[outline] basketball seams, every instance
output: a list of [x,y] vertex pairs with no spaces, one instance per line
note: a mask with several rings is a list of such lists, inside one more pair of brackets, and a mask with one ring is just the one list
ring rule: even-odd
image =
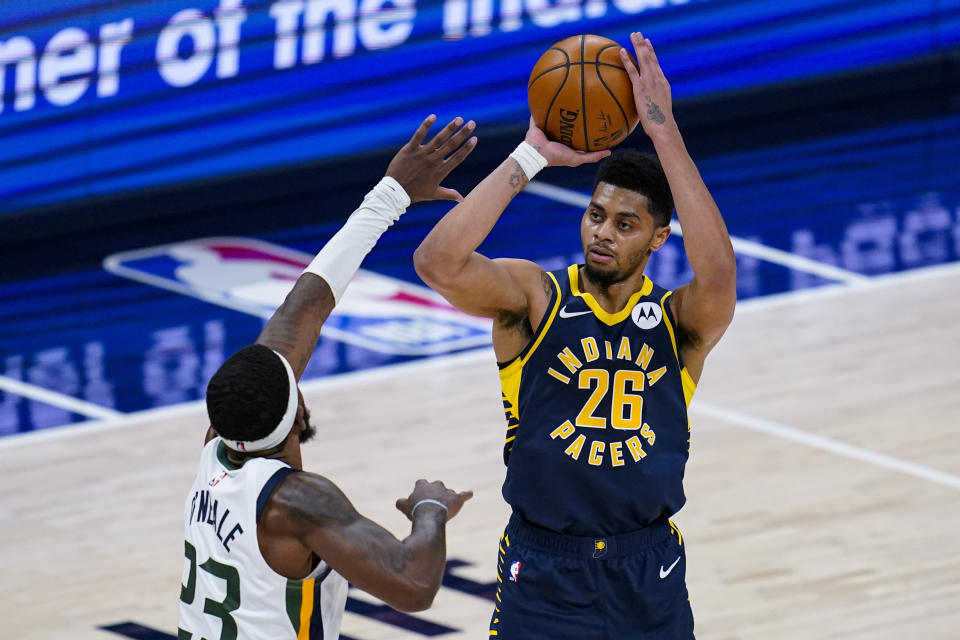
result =
[[[590,152],[590,142],[587,129],[586,94],[585,70],[586,65],[581,63],[580,69],[580,76],[581,109],[583,128],[584,142],[585,150]],[[580,45],[581,49],[580,54],[580,63],[586,62],[585,52],[586,42],[586,36],[580,35],[581,40]]]
[[[596,66],[597,64],[596,74],[601,84],[610,96],[620,111],[623,119],[625,129],[629,129],[630,122],[624,109],[617,98],[604,79],[600,71],[600,62],[599,58],[603,51],[614,47],[614,45],[609,45],[598,50],[596,54]],[[627,70],[623,67],[617,67],[625,71]]]
[[[550,113],[556,100],[562,89],[565,85],[569,76],[570,58],[566,51],[558,48],[567,60],[567,63],[564,67],[564,79],[559,83],[555,92],[549,103],[544,115],[543,126],[545,132],[548,127]],[[558,69],[562,67],[557,67]]]
[[[617,43],[601,36],[582,34],[559,41],[544,53],[535,65],[528,82],[528,100],[538,126],[543,128],[549,139],[561,141],[578,150],[589,151],[608,148],[620,140],[626,128],[632,129],[628,108],[632,106],[633,92],[626,69],[616,53]],[[572,76],[574,65],[580,66],[578,77]],[[612,68],[610,76],[602,75],[603,68]],[[578,110],[583,123],[577,125]],[[598,111],[598,117],[591,119],[591,113]],[[622,120],[616,121],[618,112]],[[610,100],[617,106],[609,105]]]
[[552,71],[572,66],[578,66],[586,64],[607,67],[627,71],[623,66],[605,62],[569,62],[557,65],[544,70],[534,77],[531,78],[528,83],[528,88],[532,86],[534,82]]

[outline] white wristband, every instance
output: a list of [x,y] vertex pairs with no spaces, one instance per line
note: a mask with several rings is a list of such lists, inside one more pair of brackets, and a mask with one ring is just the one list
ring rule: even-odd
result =
[[534,176],[548,164],[547,159],[539,153],[537,149],[525,141],[523,141],[518,146],[510,155],[518,163],[525,174],[528,180],[532,180]]
[[382,233],[398,219],[410,204],[410,198],[401,185],[393,177],[384,177],[365,197],[362,203],[352,214],[340,230],[332,237],[304,271],[314,274],[324,279],[331,288],[336,302],[340,301],[350,281],[358,270],[363,259],[374,246]]
[[414,516],[415,512],[418,507],[424,504],[433,504],[441,507],[447,513],[449,513],[449,509],[446,505],[439,501],[434,499],[423,499],[414,504],[411,510],[411,520]]

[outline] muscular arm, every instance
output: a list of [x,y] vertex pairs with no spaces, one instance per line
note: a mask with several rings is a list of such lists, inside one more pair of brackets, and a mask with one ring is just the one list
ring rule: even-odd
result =
[[[423,121],[410,139],[396,154],[387,168],[386,175],[396,180],[413,202],[435,199],[460,199],[460,194],[439,184],[469,155],[475,146],[477,139],[469,137],[475,127],[472,121],[464,125],[462,118],[456,118],[424,144],[424,138],[436,119],[432,114]],[[290,364],[299,381],[318,342],[321,327],[333,309],[336,301],[330,286],[324,279],[312,273],[303,273],[295,284],[283,303],[273,315],[256,341],[282,354]],[[353,252],[350,257],[362,259],[364,254]]]
[[301,377],[313,352],[316,347],[322,325],[334,308],[335,301],[331,289],[323,279],[311,273],[301,275],[281,305],[270,319],[257,339],[256,343],[269,347],[284,356],[290,364],[297,379]]
[[637,55],[637,67],[629,63],[629,56],[622,50],[621,55],[632,81],[635,99],[645,133],[651,138],[668,180],[683,233],[685,250],[694,273],[692,281],[677,289],[670,300],[678,326],[678,346],[685,364],[694,380],[698,380],[707,354],[720,339],[732,319],[736,300],[736,266],[734,252],[722,217],[687,150],[673,115],[669,85],[660,67],[652,46],[640,33],[630,35]]
[[[529,181],[516,160],[509,156],[459,204],[442,218],[414,253],[414,265],[421,278],[460,310],[470,314],[495,319],[494,348],[498,359],[507,360],[519,353],[544,314],[552,290],[544,286],[545,272],[536,264],[524,260],[502,259],[492,260],[476,252],[510,202]],[[538,150],[548,161],[548,166],[576,166],[588,162],[594,162],[606,156],[608,152],[580,153],[547,139],[532,123],[525,141]]]
[[399,610],[414,611],[429,608],[440,586],[445,564],[445,532],[446,512],[434,505],[424,504],[416,511],[410,536],[401,541],[379,525],[359,514],[339,488],[321,475],[299,472],[290,475],[282,482],[271,498],[261,517],[261,525],[273,534],[284,534],[295,538],[353,584]]
[[528,308],[526,281],[535,270],[516,261],[492,260],[475,251],[490,232],[509,203],[527,183],[527,178],[515,160],[508,157],[457,205],[438,222],[414,253],[414,265],[421,278],[459,309],[473,315],[494,318],[503,311],[518,311]]

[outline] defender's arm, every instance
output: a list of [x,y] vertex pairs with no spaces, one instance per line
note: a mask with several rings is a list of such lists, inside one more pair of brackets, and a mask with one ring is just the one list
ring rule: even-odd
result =
[[440,586],[446,564],[445,525],[473,493],[456,493],[445,488],[442,484],[420,481],[410,498],[398,501],[398,507],[408,515],[415,503],[425,497],[444,503],[448,511],[433,503],[422,503],[413,514],[411,534],[401,541],[379,525],[360,514],[336,485],[319,475],[299,471],[284,479],[268,503],[261,518],[265,526],[282,531],[296,538],[353,584],[399,610],[416,611],[429,608]]
[[651,138],[668,180],[675,201],[678,218],[683,232],[685,251],[695,275],[691,282],[677,289],[671,299],[678,326],[678,346],[685,364],[694,380],[698,381],[706,354],[720,339],[732,319],[736,300],[736,264],[731,242],[719,210],[688,153],[672,112],[670,89],[650,42],[637,32],[630,35],[636,52],[638,65],[629,64],[629,55],[621,49],[621,56],[633,84],[634,95],[645,133]]
[[[414,255],[414,265],[421,278],[460,310],[473,315],[491,318],[506,326],[520,313],[534,326],[542,315],[551,294],[544,284],[545,274],[541,268],[530,261],[506,259],[491,260],[475,251],[490,232],[509,203],[526,185],[538,166],[576,166],[589,162],[595,162],[606,156],[609,152],[580,153],[548,139],[531,121],[525,142],[489,175],[459,204],[442,218],[419,246]],[[495,339],[498,359],[508,359],[522,346],[522,339],[515,344],[505,345]],[[521,165],[521,158],[529,166],[526,170]]]
[[382,183],[371,191],[337,234],[330,240],[305,273],[301,275],[283,303],[269,320],[256,342],[283,354],[299,380],[316,346],[322,326],[365,256],[373,247],[379,237],[403,212],[408,204],[431,199],[462,200],[460,193],[440,186],[441,181],[468,156],[475,146],[477,139],[469,137],[473,130],[473,122],[464,125],[462,118],[456,118],[424,145],[423,140],[436,118],[432,115],[423,121],[411,138],[391,160],[385,175],[399,185],[402,194],[393,186]]

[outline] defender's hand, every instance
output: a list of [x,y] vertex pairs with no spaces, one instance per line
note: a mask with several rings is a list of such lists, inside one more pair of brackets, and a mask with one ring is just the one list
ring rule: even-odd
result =
[[589,163],[594,163],[610,155],[610,151],[584,152],[575,150],[558,142],[548,140],[544,132],[537,127],[531,115],[528,131],[525,137],[525,141],[536,149],[548,162],[548,166],[561,166],[574,167]]
[[428,200],[454,200],[459,202],[464,199],[456,190],[445,188],[439,185],[476,147],[477,137],[469,137],[475,127],[475,123],[471,120],[464,125],[462,118],[455,118],[428,142],[423,143],[424,138],[436,119],[436,115],[430,115],[421,124],[410,139],[398,152],[390,162],[385,175],[394,178],[405,190],[413,203]]
[[625,49],[620,49],[620,58],[626,69],[632,84],[634,97],[642,128],[649,137],[654,138],[661,135],[673,133],[677,126],[673,116],[671,92],[670,86],[660,66],[650,40],[643,37],[640,32],[631,33],[631,41],[635,49],[637,62],[635,65]]
[[[412,520],[411,510],[416,503],[425,499],[432,499],[443,503],[448,509],[446,520],[452,519],[459,511],[466,500],[470,499],[473,495],[473,491],[457,492],[447,488],[441,481],[429,482],[423,479],[418,479],[413,490],[409,497],[398,499],[396,503],[397,508]],[[436,508],[436,505],[425,504],[420,506],[417,511],[425,509]]]

